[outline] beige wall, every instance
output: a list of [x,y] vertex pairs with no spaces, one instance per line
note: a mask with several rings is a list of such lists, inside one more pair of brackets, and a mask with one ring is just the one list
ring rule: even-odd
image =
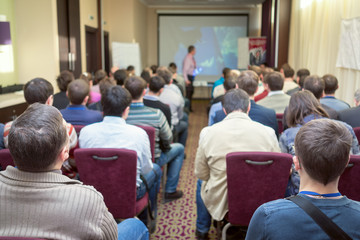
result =
[[[191,13],[196,13],[196,9],[192,8],[148,8],[147,13],[147,65],[157,64],[158,58],[158,48],[157,43],[158,39],[158,35],[157,31],[158,27],[157,11],[160,10],[172,12],[170,11],[181,11],[185,12],[187,11],[191,11]],[[247,13],[248,11],[249,17],[249,36],[260,36],[261,30],[261,9],[262,11],[261,5],[257,5],[252,7],[244,8],[231,8],[233,9],[226,8],[222,8],[217,10],[224,11],[238,11],[242,13]],[[199,8],[199,12],[208,10],[212,12],[217,9],[211,8]]]
[[55,79],[59,72],[59,51],[58,36],[57,19],[56,0],[14,0],[14,9],[16,21],[17,53],[18,83],[25,83],[31,79],[37,77],[42,77],[50,81],[56,89]]
[[[144,69],[147,65],[147,49],[148,47],[147,42],[148,38],[147,27],[147,6],[146,6],[138,0],[134,0],[134,41],[139,43],[140,47],[141,61],[141,65]],[[141,72],[142,68],[140,71]]]
[[97,0],[80,0],[80,32],[81,52],[82,72],[85,72],[87,68],[86,61],[86,37],[85,26],[93,27],[94,28],[98,28],[98,13]]

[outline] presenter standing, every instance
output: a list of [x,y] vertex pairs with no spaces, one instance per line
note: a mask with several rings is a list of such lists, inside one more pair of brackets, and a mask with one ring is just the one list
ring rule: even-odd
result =
[[192,45],[191,44],[188,48],[188,53],[185,58],[183,62],[183,75],[185,80],[186,86],[186,97],[189,99],[190,103],[190,111],[192,111],[192,96],[194,92],[194,88],[193,83],[195,77],[194,72],[196,68],[196,62],[194,58],[196,51],[195,47]]

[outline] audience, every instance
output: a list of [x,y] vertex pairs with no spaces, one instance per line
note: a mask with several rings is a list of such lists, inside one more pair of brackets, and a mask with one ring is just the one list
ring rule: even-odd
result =
[[70,83],[74,80],[74,76],[72,72],[65,70],[60,73],[61,74],[57,77],[56,81],[60,91],[59,93],[54,94],[53,99],[53,106],[60,110],[66,108],[69,104],[69,100],[66,95],[67,88]]
[[100,93],[101,93],[99,101],[93,103],[88,105],[88,107],[89,109],[98,111],[102,112],[103,110],[101,102],[101,97],[105,92],[107,89],[111,87],[116,85],[116,81],[109,78],[104,78],[99,84]]
[[265,88],[264,80],[265,76],[269,73],[274,72],[274,70],[272,68],[268,67],[261,67],[261,71],[260,80],[264,89],[261,93],[257,94],[256,95],[254,98],[255,102],[257,102],[264,98],[268,95],[269,92],[268,89]]
[[[108,211],[101,194],[92,187],[84,185],[79,181],[70,179],[60,173],[63,162],[69,157],[69,139],[66,125],[58,110],[51,106],[38,103],[34,103],[21,115],[13,123],[9,135],[9,148],[16,167],[8,166],[5,171],[0,171],[0,201],[2,205],[0,212],[0,235],[5,236],[56,239],[117,239],[119,234],[119,239],[133,239],[139,237],[143,234],[148,234],[146,227],[140,221],[133,219],[125,221],[117,225],[112,215]],[[129,232],[128,228],[137,228],[138,232]]]
[[[296,136],[294,145],[295,149],[294,165],[300,176],[300,191],[297,198],[301,198],[322,211],[327,216],[347,234],[353,239],[360,239],[360,206],[359,202],[353,201],[344,196],[339,193],[338,186],[339,178],[349,162],[349,154],[352,142],[352,136],[344,125],[338,122],[324,119],[312,121],[304,125],[299,131]],[[302,209],[287,199],[281,199],[264,204],[257,209],[253,215],[247,232],[246,239],[252,240],[257,239],[292,239],[294,240],[307,238],[316,239],[331,239],[308,214]]]
[[199,239],[206,239],[211,223],[211,217],[215,220],[219,221],[223,220],[228,210],[227,203],[226,164],[225,155],[230,152],[243,151],[261,151],[280,152],[279,145],[274,130],[257,122],[252,121],[247,115],[250,109],[250,102],[248,94],[244,91],[240,89],[232,89],[225,94],[223,101],[223,108],[227,115],[225,119],[217,124],[204,128],[201,132],[195,162],[195,174],[198,178],[196,198],[197,212],[196,234]]
[[95,92],[91,90],[93,85],[93,77],[91,73],[85,72],[81,74],[79,78],[84,80],[89,84],[90,90],[88,104],[93,104],[91,103],[97,102],[101,100],[101,94],[97,92]]
[[185,104],[183,97],[176,92],[171,86],[172,82],[172,75],[170,71],[165,67],[160,67],[157,71],[157,75],[163,78],[165,82],[164,90],[159,97],[160,101],[165,104],[169,105],[171,112],[172,117],[171,122],[174,128],[175,133],[178,137],[178,141],[185,147],[188,133],[188,121],[187,117],[184,113],[183,109]]
[[360,113],[360,106],[359,108],[360,102],[360,89],[356,90],[354,95],[355,107],[341,111],[339,114],[339,120],[343,121],[352,126],[353,128],[360,127],[360,117],[359,119]]
[[[328,114],[326,112],[321,106],[319,102],[310,91],[306,90],[295,93],[292,95],[290,101],[288,109],[286,115],[286,121],[290,128],[286,129],[282,134],[279,139],[281,151],[285,153],[289,153],[295,156],[294,141],[295,137],[301,127],[305,124],[315,119],[319,119],[328,118]],[[299,177],[297,172],[293,168],[292,171],[291,179],[289,182],[286,196],[294,195],[298,193],[299,185]],[[347,124],[343,122],[335,120],[332,120],[344,125],[346,129],[350,132],[353,138],[351,149],[351,154],[356,154],[360,153],[357,139],[352,128]]]
[[145,69],[141,72],[141,76],[140,74],[141,78],[142,78],[147,82],[145,83],[149,84],[151,77],[151,73],[150,75],[151,70],[149,69]]
[[100,111],[89,110],[86,106],[89,98],[89,93],[90,89],[89,85],[85,80],[81,79],[77,79],[70,83],[67,90],[67,95],[70,101],[70,105],[67,108],[60,111],[66,121],[74,125],[87,125],[93,123],[102,121],[103,117]]
[[129,65],[126,70],[127,74],[128,77],[135,76],[135,67],[133,65]]
[[[224,83],[214,88],[213,95],[214,99],[211,101],[214,103],[221,101],[222,98],[225,93]],[[235,79],[240,75],[240,71],[236,69],[231,69],[233,70],[230,70],[229,74],[225,76],[225,79],[229,77],[231,77]]]
[[[113,86],[105,91],[101,101],[104,113],[104,118],[102,122],[88,125],[81,130],[79,138],[79,144],[80,148],[123,148],[136,151],[137,155],[137,176],[136,180],[137,188],[137,199],[142,198],[145,194],[148,186],[149,192],[149,196],[151,203],[152,209],[156,214],[156,197],[159,190],[161,174],[161,171],[159,166],[151,161],[152,157],[151,156],[149,138],[146,132],[140,128],[126,123],[125,121],[128,116],[131,102],[131,96],[129,92],[120,86]],[[147,182],[147,188],[145,183],[141,180],[140,175],[144,177]]]
[[213,94],[216,87],[220,85],[224,84],[225,80],[230,73],[231,69],[226,67],[224,68],[223,68],[221,77],[219,78],[221,79],[216,80],[213,85],[211,92],[211,98],[214,98],[214,95]]
[[117,70],[114,74],[114,80],[115,80],[117,85],[123,86],[126,78],[127,76],[126,70],[122,69]]
[[338,82],[337,78],[333,75],[329,74],[322,76],[325,84],[324,95],[320,100],[321,103],[328,106],[328,107],[332,108],[338,112],[351,108],[349,104],[343,101],[336,98],[335,97],[335,92],[338,88]]
[[91,91],[93,92],[100,93],[99,85],[100,81],[106,78],[107,78],[107,72],[101,69],[95,72],[95,74],[93,82],[93,86],[91,87]]
[[310,75],[310,71],[309,70],[304,68],[305,69],[299,69],[296,74],[297,75],[296,80],[296,81],[298,85],[294,88],[287,91],[286,94],[290,95],[290,96],[296,92],[301,91],[303,88],[305,78]]
[[258,104],[271,109],[275,110],[276,113],[283,113],[290,100],[290,96],[286,94],[282,91],[284,84],[284,79],[282,75],[278,72],[273,72],[267,74],[264,79],[264,85],[265,89],[269,92],[267,96],[258,102]]
[[285,63],[286,64],[283,64],[280,70],[284,77],[284,85],[282,90],[286,93],[288,91],[297,87],[299,86],[294,82],[294,77],[295,71],[291,67],[289,64]]
[[161,167],[166,164],[168,164],[165,192],[165,203],[182,197],[183,192],[177,189],[181,169],[184,158],[184,146],[179,143],[175,143],[171,144],[172,140],[172,133],[170,127],[167,122],[164,114],[158,109],[151,108],[144,105],[143,100],[146,90],[146,81],[139,77],[134,76],[128,78],[125,83],[125,87],[130,93],[132,98],[132,102],[130,106],[130,110],[126,122],[129,124],[144,126],[150,126],[155,128],[155,161]]
[[181,74],[177,74],[177,65],[173,62],[172,61],[169,65],[168,69],[173,73],[173,83],[181,90],[182,96],[185,96],[186,94],[186,86],[185,81],[182,75]]
[[171,112],[170,107],[166,104],[162,103],[159,99],[159,97],[163,90],[165,85],[165,82],[163,78],[159,76],[152,76],[149,83],[149,88],[147,94],[144,96],[143,101],[145,106],[153,108],[160,109],[163,113],[164,114],[171,129],[172,129],[171,118]]

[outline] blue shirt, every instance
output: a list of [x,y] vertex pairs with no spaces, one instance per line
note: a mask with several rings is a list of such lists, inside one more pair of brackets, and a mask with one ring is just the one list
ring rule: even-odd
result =
[[320,103],[325,105],[337,111],[338,112],[345,110],[350,108],[350,105],[347,103],[332,96],[326,96],[320,99]]
[[[256,210],[250,222],[246,237],[246,239],[255,240],[265,239],[270,240],[274,239],[279,240],[285,239],[298,240],[306,239],[308,240],[329,239],[328,235],[324,232],[316,222],[302,209],[290,200],[280,199],[269,202],[262,205]],[[299,195],[309,200],[331,219],[351,237],[354,239],[360,239],[360,203],[349,199],[345,196],[339,199],[320,199],[312,198],[302,194]]]
[[86,106],[82,105],[71,105],[66,108],[61,110],[60,111],[66,121],[74,125],[88,125],[93,123],[102,121],[103,117],[101,112],[93,110],[89,110]]
[[142,128],[127,124],[123,118],[112,116],[105,116],[103,121],[86,126],[81,130],[79,138],[79,144],[80,148],[123,148],[136,151],[138,160],[137,163],[137,187],[141,184],[140,174],[147,174],[153,167],[148,134]]
[[213,94],[215,87],[219,86],[220,85],[224,84],[225,79],[223,78],[225,77],[221,77],[221,78],[214,82],[211,92],[211,96],[213,99]]

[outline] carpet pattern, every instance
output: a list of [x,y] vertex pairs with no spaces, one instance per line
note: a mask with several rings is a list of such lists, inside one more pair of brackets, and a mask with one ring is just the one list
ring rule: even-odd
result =
[[[187,157],[183,163],[178,188],[184,192],[184,195],[181,199],[164,204],[161,202],[162,198],[161,189],[158,198],[158,210],[156,230],[150,237],[151,240],[158,239],[196,239],[195,235],[196,223],[196,193],[195,195],[197,179],[194,174],[194,164],[200,131],[203,127],[207,126],[207,117],[206,108],[208,104],[209,100],[193,100],[193,107],[194,111],[189,116],[189,124],[187,144],[185,150]],[[210,228],[209,237],[211,239],[216,239],[216,233],[214,227]]]

